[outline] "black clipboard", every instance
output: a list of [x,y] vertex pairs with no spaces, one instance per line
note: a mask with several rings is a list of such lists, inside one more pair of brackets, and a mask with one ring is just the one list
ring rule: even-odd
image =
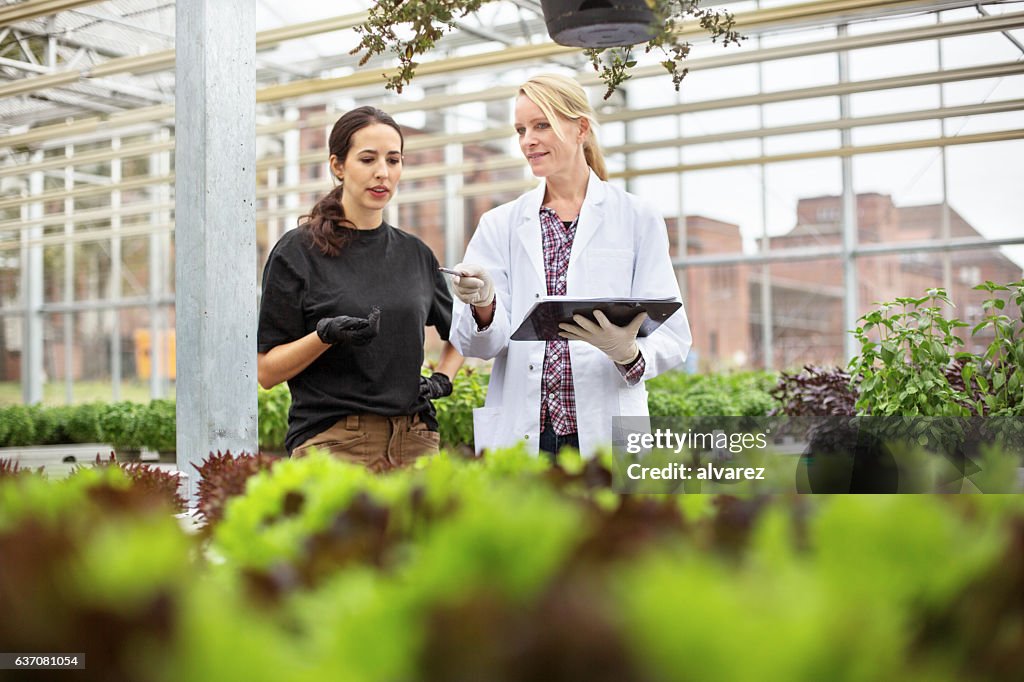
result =
[[643,311],[649,315],[639,328],[638,337],[647,337],[682,306],[681,302],[672,299],[606,298],[573,299],[565,297],[551,297],[535,303],[511,337],[512,341],[560,340],[558,323],[572,323],[573,314],[581,314],[595,322],[594,311],[601,310],[610,321],[618,326],[625,326]]

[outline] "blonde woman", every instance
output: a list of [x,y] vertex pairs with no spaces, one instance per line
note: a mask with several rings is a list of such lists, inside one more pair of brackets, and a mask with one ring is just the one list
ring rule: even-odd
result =
[[671,261],[666,226],[657,208],[607,182],[607,171],[595,133],[595,115],[583,89],[572,79],[559,75],[539,75],[522,84],[515,103],[515,129],[523,155],[542,184],[513,201],[486,212],[470,242],[463,262],[455,268],[467,276],[455,277],[451,342],[462,355],[495,360],[485,405],[473,415],[477,450],[525,442],[529,449],[553,454],[566,445],[577,447],[586,457],[612,441],[612,416],[646,417],[648,413],[645,381],[684,362],[691,343],[689,325],[682,307],[650,336],[636,338],[643,314],[624,327],[616,327],[598,311],[596,324],[577,315],[575,325],[562,325],[562,341],[510,341],[510,336],[532,305],[543,296],[681,298]]

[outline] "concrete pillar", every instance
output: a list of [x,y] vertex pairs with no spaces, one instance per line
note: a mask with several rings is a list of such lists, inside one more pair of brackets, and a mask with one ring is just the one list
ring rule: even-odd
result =
[[256,314],[255,171],[255,4],[245,0],[177,0],[176,9],[176,191],[177,464],[180,471],[188,473],[188,498],[193,506],[198,482],[193,467],[215,451],[252,452],[257,448]]

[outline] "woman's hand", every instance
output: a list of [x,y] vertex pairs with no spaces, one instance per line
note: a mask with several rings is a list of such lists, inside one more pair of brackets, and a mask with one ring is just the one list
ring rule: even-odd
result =
[[331,318],[324,318],[319,321],[316,328],[317,334],[321,341],[327,344],[350,344],[358,346],[366,345],[378,334],[379,328],[380,309],[374,305],[368,318],[349,317],[344,315]]
[[419,397],[433,400],[451,395],[453,389],[451,381],[444,373],[435,372],[429,377],[420,376],[419,393]]
[[490,306],[494,299],[494,287],[492,278],[482,266],[473,264],[459,263],[454,269],[466,275],[453,277],[453,287],[455,295],[463,302],[467,304],[482,307]]
[[628,365],[636,359],[640,352],[636,341],[636,337],[641,325],[647,318],[647,312],[639,313],[627,326],[619,327],[610,322],[601,310],[594,310],[595,323],[582,315],[574,315],[573,320],[577,324],[561,323],[559,336],[569,340],[581,340],[589,343],[603,352],[617,364]]

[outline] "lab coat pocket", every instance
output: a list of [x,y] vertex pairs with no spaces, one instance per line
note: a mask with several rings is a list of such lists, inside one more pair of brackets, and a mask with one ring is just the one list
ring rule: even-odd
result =
[[499,433],[501,412],[500,408],[493,408],[484,407],[473,409],[474,450],[479,455],[486,449],[493,449],[500,445]]

